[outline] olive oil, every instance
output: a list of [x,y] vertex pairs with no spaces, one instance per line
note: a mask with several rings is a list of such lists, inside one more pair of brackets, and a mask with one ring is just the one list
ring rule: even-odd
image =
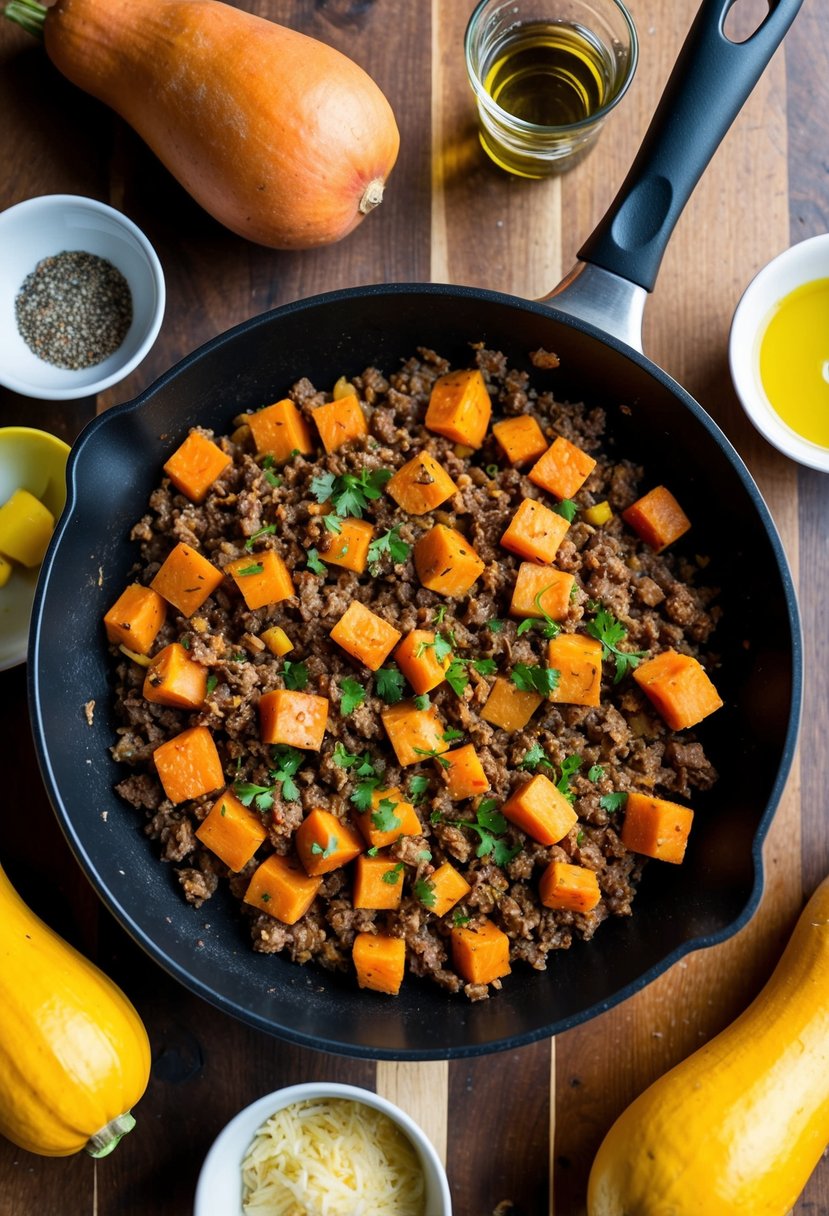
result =
[[760,379],[769,402],[782,421],[803,438],[829,448],[829,277],[802,285],[783,298],[773,310],[760,339],[759,363]]

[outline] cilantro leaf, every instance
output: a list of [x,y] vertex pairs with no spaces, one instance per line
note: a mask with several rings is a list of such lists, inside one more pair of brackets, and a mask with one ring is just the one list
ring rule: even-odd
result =
[[435,884],[431,879],[425,878],[421,878],[416,880],[413,886],[413,892],[417,899],[427,908],[434,908],[436,904],[436,895]]
[[426,758],[435,759],[440,766],[447,768],[451,767],[451,762],[438,752],[438,748],[428,749],[423,749],[415,747],[413,749],[415,753]]
[[522,845],[518,844],[511,848],[508,845],[504,840],[498,839],[494,840],[493,855],[493,859],[496,865],[503,867],[507,865],[521,850]]
[[560,625],[551,618],[542,605],[542,597],[550,588],[549,586],[542,589],[534,598],[533,602],[539,614],[541,619],[529,617],[523,620],[519,625],[516,632],[520,636],[536,627],[546,639],[556,638],[561,631]]
[[424,775],[417,775],[412,777],[409,783],[409,794],[413,804],[416,805],[425,797],[430,784],[429,778]]
[[376,575],[379,571],[383,556],[389,556],[393,564],[397,564],[406,561],[413,546],[399,538],[400,525],[396,525],[370,542],[368,549],[368,563],[371,574]]
[[533,772],[537,767],[542,766],[549,768],[553,767],[548,759],[544,750],[540,743],[536,742],[528,749],[520,763],[519,767]]
[[561,766],[561,775],[559,780],[556,784],[558,790],[572,803],[575,799],[575,795],[570,789],[570,783],[573,776],[577,773],[583,762],[581,757],[575,755],[571,755],[566,757]]
[[274,798],[274,787],[257,785],[253,783],[237,782],[232,787],[234,793],[243,806],[248,807],[254,806],[257,811],[264,812],[272,809]]
[[218,682],[218,677],[212,673],[207,677],[206,684],[206,695],[208,696],[216,689]]
[[376,770],[368,750],[360,754],[349,753],[342,743],[336,742],[332,758],[334,763],[343,768],[354,769],[356,775],[361,777],[376,776]]
[[614,659],[615,665],[614,685],[619,683],[639,662],[646,655],[648,651],[621,651],[617,646],[627,635],[627,628],[608,610],[600,607],[592,621],[587,623],[586,632],[602,644],[602,659]]
[[262,527],[252,534],[245,542],[244,549],[250,553],[256,540],[264,535],[276,533],[276,524],[271,524]]
[[385,667],[376,671],[374,675],[374,685],[377,693],[389,706],[402,700],[405,680],[401,672],[395,667]]
[[551,508],[571,524],[577,512],[581,509],[577,503],[570,499],[565,498]]
[[433,622],[437,625],[442,624],[447,612],[447,605],[439,605],[435,610],[433,617]]
[[370,810],[372,806],[375,790],[381,785],[382,778],[376,776],[363,778],[356,786],[349,799],[360,811],[365,812]]
[[308,671],[305,662],[292,662],[286,659],[283,668],[283,677],[286,689],[302,691],[307,687],[308,681]]
[[599,806],[609,814],[614,814],[620,810],[626,803],[628,796],[627,792],[619,791],[604,795],[599,800]]
[[512,681],[520,691],[534,692],[546,697],[558,687],[559,673],[557,669],[532,664],[516,663],[511,672]]
[[380,497],[384,486],[393,474],[387,469],[363,470],[359,475],[349,474],[335,475],[330,472],[318,475],[312,479],[310,490],[319,503],[331,501],[336,515],[361,518],[370,501],[375,500]]
[[330,532],[337,535],[341,533],[342,529],[342,521],[340,517],[334,514],[328,514],[321,517],[325,528]]
[[468,677],[466,669],[466,664],[461,660],[454,658],[445,671],[445,677],[446,681],[458,696],[462,696],[468,684]]
[[261,562],[255,562],[247,566],[239,569],[234,572],[239,576],[249,576],[261,574],[263,573],[264,567]]
[[587,775],[588,780],[595,783],[603,777],[605,772],[604,768],[598,764],[594,764],[589,768]]
[[352,677],[346,677],[340,681],[341,698],[340,703],[340,712],[342,716],[347,716],[356,710],[364,701],[366,694],[365,687]]
[[457,821],[458,826],[464,826],[476,833],[480,839],[475,855],[480,858],[491,854],[496,865],[504,866],[522,849],[520,844],[512,848],[500,837],[508,826],[506,819],[498,809],[495,799],[484,799],[477,808],[475,822],[464,820]]
[[506,621],[501,619],[491,619],[485,623],[485,627],[491,632],[496,634],[502,632],[506,626]]
[[403,862],[397,862],[394,867],[384,872],[382,876],[382,881],[390,885],[394,885],[399,881],[403,868]]
[[456,927],[462,927],[469,923],[470,919],[469,915],[463,912],[463,910],[459,908],[455,908],[453,911],[453,925]]
[[280,744],[274,747],[274,759],[277,766],[271,770],[270,774],[276,784],[280,784],[282,796],[286,801],[295,801],[299,799],[299,789],[293,778],[306,758],[305,753],[286,744]]
[[316,841],[311,844],[310,849],[310,853],[326,858],[332,855],[338,847],[338,840],[336,836],[332,834],[328,837],[327,845],[324,848]]
[[495,674],[497,668],[497,664],[495,660],[490,658],[484,659],[474,659],[470,661],[473,668],[481,675],[486,676]]
[[325,576],[328,568],[320,558],[317,548],[310,548],[306,555],[308,568],[318,575]]
[[428,694],[421,694],[413,698],[413,703],[416,709],[421,710],[428,709],[431,703],[430,698]]
[[333,493],[334,485],[336,479],[333,473],[327,472],[325,473],[316,475],[311,482],[310,489],[317,502],[321,504],[331,498]]
[[373,827],[380,832],[388,832],[393,831],[402,825],[402,821],[394,812],[398,804],[388,798],[382,798],[371,815],[371,822]]

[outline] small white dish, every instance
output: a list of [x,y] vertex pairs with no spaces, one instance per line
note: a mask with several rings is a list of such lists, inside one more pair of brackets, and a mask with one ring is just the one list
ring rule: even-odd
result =
[[362,1103],[382,1112],[397,1124],[412,1143],[420,1160],[426,1182],[424,1216],[452,1216],[451,1199],[445,1171],[434,1147],[421,1128],[402,1110],[381,1096],[359,1087],[326,1082],[312,1082],[284,1088],[259,1099],[244,1109],[229,1122],[213,1144],[206,1157],[199,1176],[195,1195],[194,1216],[242,1216],[242,1162],[258,1128],[274,1113],[292,1104],[310,1099],[339,1098]]
[[[66,400],[91,396],[125,378],[144,358],[156,339],[163,318],[165,303],[165,283],[161,264],[149,240],[131,220],[113,208],[94,199],[71,195],[44,195],[21,202],[0,213],[0,383],[15,392],[39,399]],[[106,259],[122,273],[131,290],[133,311],[132,322],[121,346],[101,362],[78,370],[60,368],[36,356],[19,332],[14,305],[23,283],[42,259],[62,252],[84,251]]]
[[[770,317],[778,304],[799,287],[829,277],[829,234],[821,234],[786,249],[761,269],[745,290],[735,311],[729,335],[729,362],[733,384],[747,416],[760,433],[781,452],[801,464],[820,471],[829,472],[829,448],[805,438],[786,423],[773,407],[762,384],[760,373],[760,345]],[[827,360],[829,360],[829,333],[827,333]]]

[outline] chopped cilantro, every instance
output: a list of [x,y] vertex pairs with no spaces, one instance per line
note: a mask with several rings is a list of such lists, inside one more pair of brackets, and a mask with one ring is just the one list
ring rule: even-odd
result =
[[430,823],[433,825],[437,825],[443,821],[443,813],[439,810],[434,810],[430,815]]
[[491,632],[496,634],[502,632],[506,626],[506,621],[501,619],[491,619],[485,623],[485,627]]
[[436,897],[435,884],[431,879],[425,878],[421,878],[416,880],[413,886],[413,892],[417,899],[427,908],[434,908],[436,904]]
[[475,854],[480,858],[491,854],[496,865],[505,866],[522,848],[518,845],[511,849],[501,837],[508,827],[507,820],[497,808],[497,802],[493,799],[484,799],[477,808],[475,822],[464,820],[457,821],[458,825],[466,827],[476,833],[480,840]]
[[577,846],[581,846],[584,841],[585,837],[584,831],[580,829],[577,834],[576,841]]
[[557,637],[561,630],[559,624],[554,621],[544,609],[541,602],[543,596],[550,588],[549,586],[542,589],[534,598],[533,602],[542,619],[534,618],[526,618],[519,625],[516,632],[519,637],[531,629],[536,628],[541,632],[543,637],[550,639]]
[[277,488],[281,486],[283,482],[283,478],[280,475],[276,474],[269,469],[263,469],[263,475],[268,483],[273,487]]
[[206,695],[210,695],[215,689],[218,683],[218,677],[212,673],[207,677],[206,686]]
[[458,696],[462,696],[468,683],[468,676],[465,662],[459,659],[454,658],[446,670],[445,675],[445,679],[452,689]]
[[311,492],[319,503],[331,501],[336,515],[361,518],[370,501],[375,500],[380,497],[383,487],[393,474],[387,469],[364,470],[358,475],[349,474],[335,475],[330,472],[315,476],[311,483]]
[[252,534],[246,541],[244,547],[246,551],[251,551],[256,540],[264,535],[276,533],[276,524],[271,524],[262,527]]
[[239,569],[235,572],[239,577],[246,576],[258,575],[263,573],[264,567],[261,562],[256,562]]
[[336,850],[338,846],[338,840],[336,836],[332,834],[330,834],[325,849],[316,841],[311,844],[310,853],[326,858],[332,855]]
[[553,767],[548,759],[544,750],[540,743],[535,742],[528,750],[521,761],[519,766],[523,769],[533,771],[540,766],[551,768]]
[[464,913],[462,909],[456,907],[453,911],[453,923],[455,927],[462,927],[469,923],[470,917],[468,914]]
[[332,758],[339,767],[350,769],[354,769],[356,775],[362,777],[371,777],[377,774],[368,750],[360,754],[349,753],[342,743],[336,742]]
[[577,772],[583,763],[582,758],[576,755],[570,755],[565,758],[561,767],[561,775],[559,780],[556,784],[559,791],[572,803],[575,799],[575,795],[570,789],[570,782]]
[[371,822],[373,827],[380,832],[388,832],[393,831],[402,825],[402,821],[394,812],[398,804],[390,799],[383,797],[371,815]]
[[419,862],[426,862],[430,861],[432,857],[432,853],[427,848],[418,852],[415,859]]
[[609,814],[614,814],[620,810],[626,803],[628,796],[627,792],[617,791],[602,796],[599,800],[599,806]]
[[552,509],[561,516],[566,519],[571,524],[577,512],[581,509],[577,503],[570,499],[564,499],[554,505]]
[[611,612],[599,607],[593,620],[586,625],[586,632],[602,644],[602,659],[614,659],[615,665],[614,685],[619,683],[639,662],[648,653],[644,651],[620,651],[617,646],[627,635],[627,629]]
[[307,551],[307,562],[308,568],[318,575],[325,576],[327,573],[327,567],[324,562],[320,559],[317,548],[312,548]]
[[377,695],[389,705],[397,703],[402,700],[404,685],[404,677],[397,667],[385,667],[376,671],[374,675],[374,684]]
[[279,745],[274,748],[274,758],[275,766],[268,771],[272,782],[271,786],[265,786],[243,782],[235,782],[232,787],[235,795],[244,806],[248,807],[252,805],[261,813],[271,810],[273,806],[275,789],[277,785],[281,786],[281,796],[287,801],[296,801],[299,797],[299,789],[293,779],[305,758],[303,753],[287,745]]
[[604,776],[605,772],[604,768],[601,765],[595,764],[589,768],[587,775],[588,780],[595,783],[600,780]]
[[433,616],[433,624],[439,625],[443,623],[447,612],[447,605],[439,605],[435,610]]
[[463,731],[451,728],[444,732],[442,736],[443,741],[450,742],[462,739],[464,735]]
[[377,776],[363,778],[356,786],[349,799],[361,812],[369,811],[372,807],[375,790],[381,785],[381,778]]
[[340,712],[342,716],[347,716],[356,710],[364,701],[366,694],[364,686],[351,677],[346,677],[340,681],[341,698],[340,703]]
[[533,664],[516,663],[511,672],[512,681],[520,691],[534,692],[547,697],[558,685],[560,672],[556,669]]
[[382,881],[390,885],[395,885],[399,880],[404,867],[402,862],[397,862],[394,867],[384,872],[382,876]]
[[411,545],[401,539],[399,535],[400,525],[397,525],[370,542],[368,549],[368,557],[369,569],[372,575],[376,575],[379,571],[382,558],[387,555],[394,564],[405,562],[411,551]]
[[423,749],[415,747],[413,750],[418,755],[436,760],[439,765],[446,768],[451,767],[451,762],[438,752],[438,748],[430,749]]
[[283,678],[286,689],[302,691],[307,687],[308,681],[308,671],[305,662],[292,662],[286,659],[283,668]]
[[421,694],[413,698],[413,703],[416,709],[421,710],[427,710],[430,706],[431,702],[428,694]]
[[490,658],[484,659],[474,659],[470,661],[473,668],[481,675],[486,676],[493,675],[497,669],[497,664],[495,660]]
[[415,806],[424,798],[429,787],[429,778],[424,775],[416,775],[411,778],[409,784],[409,794]]
[[342,530],[342,520],[337,515],[331,514],[327,514],[322,517],[322,521],[325,528],[330,532],[336,534],[340,534]]
[[378,846],[372,846],[367,849],[367,855],[371,857],[376,857],[379,851]]

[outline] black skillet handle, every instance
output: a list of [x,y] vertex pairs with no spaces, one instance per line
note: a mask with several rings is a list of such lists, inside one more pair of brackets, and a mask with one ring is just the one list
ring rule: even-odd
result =
[[612,205],[577,255],[581,261],[601,267],[651,292],[669,237],[698,180],[785,35],[803,0],[769,0],[769,13],[748,40],[739,44],[728,39],[723,30],[727,14],[736,0],[703,0],[631,169]]

